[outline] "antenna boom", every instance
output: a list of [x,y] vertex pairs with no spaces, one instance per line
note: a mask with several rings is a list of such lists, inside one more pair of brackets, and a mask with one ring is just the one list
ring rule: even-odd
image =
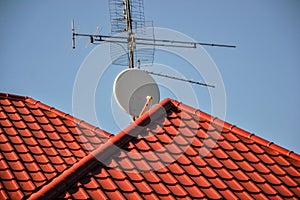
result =
[[213,85],[208,84],[199,82],[198,81],[194,81],[190,80],[177,77],[171,76],[164,74],[157,73],[145,70],[141,70],[143,71],[149,74],[150,74],[163,77],[172,79],[181,81],[185,82],[189,82],[190,83],[199,85],[207,87],[215,88],[215,86]]

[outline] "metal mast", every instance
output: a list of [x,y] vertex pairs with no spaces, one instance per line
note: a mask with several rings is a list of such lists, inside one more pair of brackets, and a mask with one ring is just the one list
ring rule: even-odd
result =
[[135,41],[134,34],[132,28],[132,21],[130,7],[130,2],[129,0],[125,0],[124,3],[125,3],[126,21],[126,28],[128,32],[128,42],[129,60],[129,68],[134,68],[134,55]]

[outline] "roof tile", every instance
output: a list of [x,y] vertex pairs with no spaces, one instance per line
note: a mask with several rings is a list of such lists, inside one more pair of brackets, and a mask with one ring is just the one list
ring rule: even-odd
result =
[[178,185],[167,185],[167,186],[174,196],[175,195],[177,197],[184,197],[188,196],[188,194],[181,186],[177,184]]
[[21,145],[23,144],[23,141],[20,136],[16,135],[15,136],[11,136],[9,137],[11,142],[12,142],[14,146]]
[[191,178],[191,177],[185,174],[181,174],[183,175],[175,175],[175,177],[181,185],[185,186],[186,187],[190,187],[194,185],[195,185],[195,183]]
[[249,146],[253,152],[257,155],[262,154],[266,153],[265,152],[260,146],[254,143],[255,144],[249,145]]
[[22,115],[29,115],[30,113],[29,109],[25,107],[19,107],[21,108],[16,107],[17,112]]
[[171,193],[169,189],[163,184],[159,182],[160,183],[150,183],[150,185],[153,189],[154,191],[160,195],[167,195]]
[[25,168],[30,172],[36,172],[40,170],[40,167],[34,162],[30,162],[32,163],[24,163]]
[[224,168],[220,169],[214,169],[214,170],[218,175],[219,176],[224,180],[229,179],[227,180],[231,180],[233,177],[231,173],[229,173],[227,169],[222,169]]
[[[268,168],[277,175],[280,176],[287,174],[286,173],[283,169],[276,164],[272,165],[269,165]],[[300,177],[300,172],[299,175]]]
[[14,146],[18,153],[25,153],[29,152],[28,148],[23,144],[15,144]]
[[2,119],[0,123],[2,127],[10,127],[14,125],[9,121],[11,120],[5,119],[3,121]]
[[220,199],[223,197],[213,188],[201,188],[202,191],[206,194],[209,199]]
[[213,168],[222,168],[223,167],[222,163],[219,162],[217,158],[211,157],[212,158],[208,158],[204,160]]
[[290,187],[295,187],[299,185],[299,183],[297,184],[298,183],[294,181],[291,177],[287,176],[278,176],[279,179],[286,185]]
[[235,163],[242,169],[242,170],[247,172],[251,172],[255,171],[255,168],[247,162],[245,161],[239,161]]
[[[131,181],[132,180],[134,182],[140,182],[144,180],[143,176],[139,173],[135,172],[128,172],[127,175]],[[158,180],[158,177],[154,177],[155,179],[157,178]],[[152,178],[149,179],[153,180]],[[160,180],[156,181],[159,182],[159,181]],[[144,172],[143,174],[145,174]]]
[[23,129],[27,128],[27,125],[22,121],[13,121],[14,126],[18,129]]
[[200,169],[198,169],[193,165],[190,165],[186,166],[182,166],[182,168],[186,171],[189,176],[197,176],[201,174],[202,173],[198,170]]
[[279,186],[273,186],[273,188],[277,190],[283,197],[287,197],[294,196],[294,195],[286,186],[282,185],[277,185]]
[[257,163],[252,163],[252,167],[253,165],[255,169],[261,174],[267,174],[271,172],[266,166],[259,162]]
[[227,189],[229,187],[219,178],[210,178],[209,180],[215,188],[219,189],[217,190],[219,191]]
[[239,170],[232,170],[231,172],[234,177],[240,181],[248,181],[250,179],[243,171]]
[[273,159],[271,158],[266,154],[263,154],[259,155],[258,153],[257,157],[263,162],[268,165],[271,165],[275,163]]
[[196,184],[200,187],[203,188],[207,188],[211,187],[211,185],[207,180],[206,178],[201,175],[202,176],[192,177],[191,177]]
[[204,175],[205,176],[210,178],[214,178],[218,176],[217,175],[214,171],[214,169],[213,171],[210,167],[207,167],[199,169],[201,170],[201,171]]
[[200,187],[198,187],[194,185],[194,186],[189,187],[185,187],[186,191],[190,194],[192,198],[204,198],[205,196],[205,194],[198,188]]
[[230,179],[232,180],[224,180],[225,183],[234,191],[240,191],[238,192],[244,191],[244,187],[238,182],[234,179]]
[[224,198],[225,199],[238,199],[238,198],[231,190],[227,189],[228,190],[219,190],[219,192]]
[[51,142],[50,143],[50,139],[49,141],[46,137],[46,139],[39,139],[37,140],[38,142],[41,146],[42,147],[45,149],[48,149],[52,147],[53,146]]
[[151,172],[146,172],[142,174],[145,178],[147,181],[147,182],[152,183],[157,183],[161,182],[160,178],[154,173],[150,171]]
[[281,181],[275,176],[271,173],[267,174],[261,174],[262,177],[270,183],[275,186],[276,185],[281,185],[282,183],[282,181]]
[[242,182],[241,180],[240,184],[243,185],[246,190],[251,193],[258,193],[262,191],[256,186],[257,185],[252,182],[253,181]]
[[134,192],[130,192],[122,193],[125,195],[126,199],[130,199],[143,200],[143,199],[135,190]]
[[13,180],[14,176],[10,170],[8,169],[4,170],[0,170],[0,175],[2,180]]
[[17,112],[14,106],[10,105],[6,105],[2,104],[3,105],[2,108],[8,113],[16,113]]
[[16,181],[14,180],[3,180],[2,183],[7,191],[18,191],[20,188]]
[[30,131],[27,129],[19,129],[18,131],[23,139],[27,137],[32,137],[32,135],[31,131]]
[[19,159],[16,153],[14,152],[3,152],[3,154],[7,161],[18,161]]
[[[10,146],[9,142],[8,144],[9,140],[8,139],[4,134],[0,134],[0,143],[6,144],[4,145],[6,146]],[[3,148],[3,151],[12,151],[10,150],[5,149],[7,148]]]
[[23,164],[19,161],[14,161],[12,162],[8,162],[8,164],[13,171],[20,171],[24,170],[24,168]]
[[242,161],[246,159],[239,153],[235,150],[232,151],[228,151],[226,152],[229,156],[231,158],[236,161]]
[[115,180],[115,183],[118,185],[119,189],[120,189],[124,192],[132,192],[136,190],[135,188],[131,183],[131,182],[126,179],[124,180]]
[[[241,142],[239,145],[237,145],[237,148],[236,145],[236,143],[238,143],[240,140],[238,137],[231,132],[227,133],[222,134],[224,135],[224,138],[225,136],[227,141],[228,139],[228,141],[231,145],[235,145],[233,146],[238,149],[239,150],[238,148],[241,148],[241,152],[242,151],[248,151],[248,147],[247,149]],[[240,145],[241,145],[243,146],[238,146]]]
[[273,189],[274,188],[269,185],[271,184],[265,183],[261,184],[257,184],[257,185],[262,191],[268,195],[275,195],[278,193]]
[[[274,156],[272,157],[274,161],[280,165],[280,166],[287,167],[291,166],[291,162],[287,161],[283,156]],[[298,162],[299,164],[300,164],[300,162]],[[298,166],[300,167],[300,165]]]
[[28,181],[28,180],[25,182],[20,182],[20,187],[21,185],[22,190],[29,192],[30,192],[34,191],[35,187],[35,185],[31,182],[33,181]]
[[38,139],[46,139],[47,137],[47,135],[41,130],[35,130],[37,131],[32,131],[32,134]]
[[26,182],[30,180],[30,178],[28,174],[26,173],[28,172],[22,171],[14,171],[14,174],[17,180],[21,181],[19,182],[25,181],[26,181]]
[[299,185],[296,187],[289,188],[292,190],[296,197],[299,197],[300,195],[300,186]]
[[[39,124],[49,124],[50,122],[50,120],[47,120],[49,119],[44,116],[39,116],[41,117],[35,117],[35,118]],[[53,119],[50,118],[52,122]]]
[[36,155],[40,155],[44,153],[41,147],[39,146],[28,146],[29,151],[33,154]]
[[231,160],[227,159],[229,160],[220,160],[220,161],[227,169],[231,170],[235,170],[239,169],[239,168],[236,163]]
[[177,184],[177,181],[174,177],[174,176],[169,173],[158,173],[158,175],[162,181],[163,182],[168,185],[173,185]]
[[152,187],[151,189],[148,183],[144,181],[140,181],[142,182],[133,182],[133,184],[134,184],[137,189],[138,187],[139,192],[143,194],[149,194],[154,191],[153,190]]
[[19,121],[23,119],[18,113],[15,113],[11,114],[11,113],[7,115],[12,121]]
[[[295,168],[291,166],[291,168],[290,166],[287,170],[286,168],[286,171],[290,176],[295,177],[300,177],[300,170],[296,170]],[[281,172],[276,172],[279,173]]]
[[25,122],[29,122],[30,123],[35,122],[35,118],[31,115],[22,115],[22,117]]
[[26,163],[30,163],[34,161],[34,159],[30,153],[20,153],[19,155],[22,161]]
[[14,127],[9,127],[11,128],[3,128],[4,132],[8,135],[13,136],[18,135],[18,133]]
[[[39,117],[44,116],[44,113],[39,109],[31,109],[31,111],[34,116]],[[26,104],[29,105],[31,104]]]

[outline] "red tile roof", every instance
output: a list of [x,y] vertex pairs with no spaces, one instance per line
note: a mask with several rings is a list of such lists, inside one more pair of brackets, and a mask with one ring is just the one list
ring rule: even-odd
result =
[[[115,136],[109,134],[88,124],[30,98],[4,94],[0,94],[0,179],[0,199],[19,199],[24,198],[35,199],[39,198],[46,199],[65,198],[74,199],[165,199],[183,198],[187,199],[202,198],[216,199],[273,198],[279,199],[292,198],[296,199],[300,198],[300,156],[290,151],[230,124],[224,122],[205,113],[170,99],[166,99]],[[163,107],[166,113],[162,112]]]

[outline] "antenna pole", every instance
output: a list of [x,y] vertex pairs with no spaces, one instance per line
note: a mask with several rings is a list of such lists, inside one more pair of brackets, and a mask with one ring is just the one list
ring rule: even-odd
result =
[[73,18],[72,23],[72,48],[75,49],[75,23]]
[[126,14],[127,26],[126,28],[128,32],[128,41],[129,59],[129,68],[134,68],[134,54],[135,40],[134,35],[132,29],[132,21],[130,7],[130,0],[127,0],[123,2],[125,2],[126,10],[125,9]]

